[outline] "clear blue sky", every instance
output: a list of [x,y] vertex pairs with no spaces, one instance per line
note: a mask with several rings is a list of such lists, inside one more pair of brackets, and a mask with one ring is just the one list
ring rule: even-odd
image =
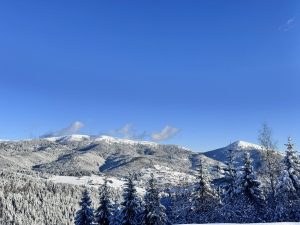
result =
[[196,150],[206,150],[227,145],[230,141],[241,140],[257,142],[257,132],[262,122],[267,121],[272,128],[281,148],[289,134],[293,136],[296,143],[300,142],[300,2],[296,0],[260,0],[242,1],[238,0],[168,1],[57,1],[0,1],[0,138],[17,139],[33,137],[56,131],[68,126],[78,120],[85,125],[79,132],[85,134],[120,133],[120,128],[129,123],[135,129],[130,132],[139,134],[145,131],[149,135],[159,132],[168,125],[166,133],[177,134],[167,140],[168,134],[162,138],[162,143],[173,143],[183,145]]

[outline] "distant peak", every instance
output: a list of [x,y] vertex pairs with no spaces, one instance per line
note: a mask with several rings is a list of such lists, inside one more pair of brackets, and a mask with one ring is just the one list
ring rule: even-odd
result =
[[235,149],[242,150],[260,149],[261,149],[261,146],[259,145],[244,141],[240,140],[239,140],[235,142],[234,142],[231,144],[227,146],[227,148],[231,148],[230,147]]

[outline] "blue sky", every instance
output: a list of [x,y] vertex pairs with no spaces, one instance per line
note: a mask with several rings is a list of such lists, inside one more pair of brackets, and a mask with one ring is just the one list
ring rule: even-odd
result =
[[1,1],[0,6],[0,139],[16,139],[36,137],[41,135],[69,130],[85,134],[108,134],[120,136],[158,140],[162,143],[171,143],[183,145],[196,150],[207,150],[227,145],[230,141],[241,140],[257,142],[257,131],[263,122],[267,122],[272,128],[281,148],[290,134],[296,143],[300,143],[300,88],[300,3],[296,0],[276,0],[228,1],[222,0],[182,1],[34,1]]

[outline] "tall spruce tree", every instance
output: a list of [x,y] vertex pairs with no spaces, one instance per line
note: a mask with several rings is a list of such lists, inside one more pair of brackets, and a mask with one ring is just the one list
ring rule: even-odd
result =
[[210,180],[208,176],[206,167],[203,162],[201,158],[200,158],[198,167],[197,172],[197,181],[194,187],[194,190],[192,194],[192,203],[189,215],[189,222],[198,223],[205,223],[214,222],[216,218],[215,211],[219,203],[218,196],[215,190],[211,187]]
[[236,198],[235,200],[235,192],[237,188],[236,184],[237,182],[237,171],[235,167],[235,154],[233,149],[229,148],[226,152],[226,157],[227,159],[225,163],[226,167],[224,169],[225,175],[223,181],[223,185],[222,206],[220,212],[221,217],[224,219],[219,222],[235,222],[236,219],[233,210]]
[[251,164],[250,154],[245,152],[244,159],[244,164],[239,173],[237,179],[236,184],[236,188],[234,192],[234,201],[232,210],[234,214],[233,213],[233,218],[234,222],[244,223],[246,222],[250,223],[251,222],[259,222],[263,220],[262,217],[263,217],[265,208],[264,203],[264,198],[261,187],[261,183],[257,180],[256,175]]
[[236,188],[236,178],[237,172],[235,166],[235,155],[233,149],[229,148],[226,153],[227,155],[226,154],[227,159],[225,163],[226,167],[224,169],[225,172],[223,188],[224,189],[223,202],[226,204],[230,204],[232,201],[234,196],[234,192]]
[[146,193],[144,197],[144,201],[145,207],[143,214],[143,223],[146,225],[164,225],[168,224],[168,220],[167,216],[165,212],[165,208],[160,202],[159,191],[157,187],[156,180],[153,174],[151,174],[146,189]]
[[82,194],[82,197],[80,202],[80,206],[81,208],[77,211],[75,219],[75,225],[92,225],[94,218],[93,210],[91,206],[91,200],[88,191],[85,189]]
[[111,193],[110,189],[108,185],[108,180],[106,176],[104,179],[104,183],[100,186],[99,191],[99,206],[97,210],[96,211],[95,222],[99,225],[108,225],[110,224],[111,212],[111,204],[110,197]]
[[300,162],[292,143],[290,137],[286,145],[287,149],[285,157],[283,161],[284,166],[284,170],[282,171],[277,184],[275,192],[276,202],[276,220],[281,221],[300,221]]
[[122,211],[122,215],[121,213],[122,220],[121,224],[124,225],[136,225],[141,224],[140,218],[141,214],[141,201],[138,196],[137,193],[135,186],[134,179],[135,181],[135,176],[134,174],[130,174],[127,178],[124,189],[123,196],[124,201],[122,203],[123,208]]

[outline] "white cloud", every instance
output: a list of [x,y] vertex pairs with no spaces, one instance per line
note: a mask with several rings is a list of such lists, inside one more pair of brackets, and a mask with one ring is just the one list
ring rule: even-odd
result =
[[76,121],[74,122],[67,127],[66,127],[54,132],[51,132],[42,136],[43,137],[50,137],[59,136],[70,135],[78,133],[84,126],[84,124],[83,123],[79,121]]
[[146,131],[145,131],[141,133],[137,131],[131,123],[127,123],[122,127],[118,129],[114,130],[110,132],[109,131],[109,135],[116,136],[123,138],[137,140],[142,140],[149,136]]
[[121,135],[125,138],[130,138],[133,134],[135,132],[132,124],[128,123],[126,124],[122,127],[112,132],[119,135]]
[[285,23],[278,27],[280,28],[277,28],[281,31],[287,32],[288,31],[292,29],[293,27],[294,29],[295,19],[296,18],[292,18],[288,19]]
[[160,132],[156,133],[152,133],[151,136],[152,140],[155,141],[160,141],[168,139],[176,135],[180,130],[178,128],[172,127],[167,125],[167,126],[164,127]]

